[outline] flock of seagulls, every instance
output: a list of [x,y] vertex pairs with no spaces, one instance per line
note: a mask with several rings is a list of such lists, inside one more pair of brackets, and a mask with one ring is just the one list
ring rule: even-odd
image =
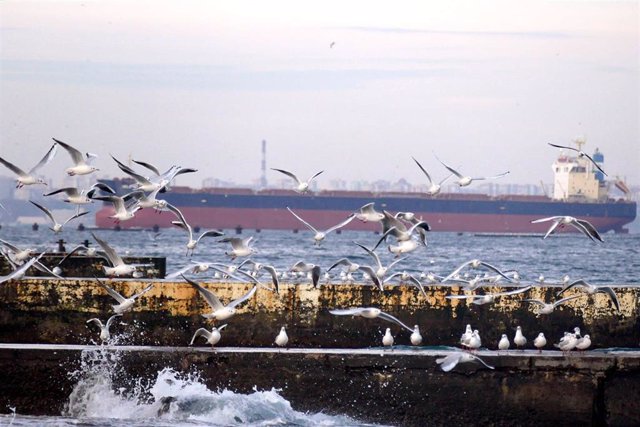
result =
[[[287,206],[287,211],[312,232],[314,245],[321,245],[328,235],[355,220],[381,223],[381,236],[371,248],[354,241],[354,246],[364,251],[372,260],[370,266],[355,262],[346,257],[339,259],[324,272],[323,267],[300,260],[284,271],[248,258],[258,252],[251,244],[253,238],[225,237],[216,241],[229,244],[231,249],[226,252],[231,264],[191,261],[187,267],[168,275],[169,279],[182,278],[200,294],[211,308],[210,312],[201,315],[212,323],[225,321],[236,315],[238,306],[255,297],[259,288],[278,293],[281,280],[309,280],[317,287],[322,279],[328,282],[335,280],[332,270],[341,270],[338,280],[347,283],[362,281],[384,292],[385,286],[402,284],[415,287],[425,297],[424,283],[459,286],[466,294],[451,294],[446,297],[451,300],[467,300],[476,305],[491,304],[498,298],[505,298],[530,291],[535,285],[522,285],[517,271],[503,271],[494,265],[478,259],[467,261],[446,275],[423,273],[418,277],[405,271],[390,273],[391,269],[404,260],[414,251],[427,246],[427,234],[431,229],[428,223],[411,212],[377,211],[372,201],[352,213],[339,223],[325,230],[319,230]],[[134,179],[136,186],[129,194],[118,195],[106,185],[97,183],[87,189],[63,188],[43,194],[49,196],[65,193],[67,202],[80,206],[99,200],[114,204],[114,222],[128,221],[141,209],[153,209],[159,212],[168,212],[177,218],[171,223],[187,232],[186,255],[192,257],[199,242],[204,238],[224,237],[219,230],[205,230],[196,237],[193,228],[180,210],[161,198],[161,194],[170,190],[171,183],[179,174],[196,172],[196,169],[173,166],[163,173],[147,162],[132,160],[153,174],[145,176],[111,156],[121,170]],[[99,170],[92,164],[97,155],[85,153],[55,138],[54,143],[40,161],[27,173],[0,157],[0,162],[17,175],[16,187],[46,183],[34,174],[53,159],[59,145],[69,153],[74,165],[64,170],[69,176],[86,175]],[[572,289],[584,291],[552,302],[526,298],[521,301],[537,306],[537,315],[547,315],[569,301],[598,293],[607,294],[616,310],[621,308],[613,288],[591,285],[582,279],[571,282],[567,279],[558,296]],[[14,267],[14,271],[0,281],[15,280],[23,276],[32,265],[59,278],[65,258],[51,271],[40,262],[33,249],[22,249],[0,239],[0,252]],[[184,274],[200,275],[211,269],[216,277],[253,283],[252,288],[243,296],[225,304],[210,290]],[[397,318],[374,307],[348,307],[328,310],[331,315],[379,319],[395,324],[408,333],[411,344],[418,347],[423,341],[419,326],[410,327]],[[450,371],[460,363],[477,362],[494,369],[473,353],[483,345],[479,333],[468,325],[460,340],[462,350],[437,361],[443,371]],[[153,288],[152,284],[130,298],[121,295],[97,277],[98,284],[118,303],[113,306],[114,315],[104,324],[97,318],[87,320],[100,328],[100,338],[104,343],[110,340],[109,329],[115,319],[130,311],[138,298]],[[104,240],[92,233],[93,237],[102,250],[98,253],[110,264],[103,267],[108,277],[141,277],[143,265],[129,264]],[[467,176],[438,159],[449,174],[437,183],[420,163],[412,158],[429,182],[428,195],[438,194],[444,182],[455,176],[459,186],[469,186],[473,181],[501,178],[510,172],[487,177]],[[567,216],[554,216],[531,221],[552,223],[544,238],[566,225],[574,227],[593,241],[603,241],[596,229],[588,221]],[[591,344],[589,335],[581,336],[578,330],[564,335],[555,346],[564,352],[587,349]],[[210,329],[199,328],[189,344],[193,344],[201,336],[213,347],[221,340],[221,331],[228,326],[224,324]],[[66,223],[90,213],[78,211],[60,224],[46,206],[30,201],[50,219],[53,233],[60,233]],[[325,171],[319,171],[304,182],[290,171],[273,168],[278,172],[291,178],[296,192],[307,193],[313,180]],[[484,286],[493,286],[500,284],[511,286],[513,290],[495,293],[471,293]],[[384,266],[376,250],[384,244],[396,258],[389,264]],[[290,340],[283,326],[273,341],[277,345],[285,348]],[[525,348],[527,341],[519,326],[513,340],[517,348]],[[389,326],[382,337],[383,346],[393,346],[395,341]],[[498,350],[508,350],[511,343],[504,333],[497,345]],[[540,350],[546,346],[546,339],[541,332],[532,344]],[[71,253],[83,251],[94,256],[98,252],[79,245]],[[260,282],[265,272],[272,287]],[[238,257],[244,259],[240,264],[232,264]],[[555,147],[570,148],[549,144]]]

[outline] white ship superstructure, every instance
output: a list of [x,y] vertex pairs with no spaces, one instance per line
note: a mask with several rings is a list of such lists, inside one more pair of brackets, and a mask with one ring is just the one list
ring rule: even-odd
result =
[[[607,199],[608,194],[607,187],[604,176],[593,164],[588,158],[576,155],[572,155],[574,151],[567,153],[563,151],[559,156],[552,166],[554,173],[554,187],[553,198],[557,200],[586,200],[595,201]],[[604,160],[604,156],[596,149],[592,157],[601,167]],[[582,146],[586,143],[583,139],[578,139],[574,141],[578,149],[582,151]]]

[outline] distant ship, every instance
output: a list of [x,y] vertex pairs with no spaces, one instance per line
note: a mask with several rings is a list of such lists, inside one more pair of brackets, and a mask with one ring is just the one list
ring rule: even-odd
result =
[[[557,215],[568,215],[588,220],[602,233],[612,230],[617,233],[627,232],[624,226],[635,219],[637,207],[635,202],[610,198],[608,192],[611,183],[623,191],[627,188],[623,182],[607,182],[603,174],[587,159],[562,152],[553,164],[554,190],[551,196],[529,196],[515,195],[493,196],[478,194],[445,193],[434,196],[422,195],[418,193],[379,193],[359,191],[323,191],[307,194],[299,194],[292,191],[275,189],[255,190],[248,188],[212,188],[194,189],[186,187],[173,187],[160,197],[179,208],[193,227],[227,229],[272,229],[291,230],[304,229],[303,225],[287,211],[288,207],[319,229],[333,226],[364,205],[374,201],[376,210],[412,212],[429,223],[433,231],[499,233],[543,233],[549,224],[530,224],[533,219]],[[122,228],[139,227],[143,228],[172,227],[171,222],[175,217],[170,211],[159,214],[149,208],[137,212],[135,218],[119,224]],[[111,205],[106,205],[96,213],[96,227],[113,228],[117,225],[109,217],[113,212]],[[344,228],[352,230],[379,230],[381,225],[354,220]],[[119,194],[130,190],[121,188],[129,181],[117,179],[104,181],[117,189]],[[604,155],[597,150],[591,157],[601,165],[604,161]],[[583,142],[577,141],[579,148]]]

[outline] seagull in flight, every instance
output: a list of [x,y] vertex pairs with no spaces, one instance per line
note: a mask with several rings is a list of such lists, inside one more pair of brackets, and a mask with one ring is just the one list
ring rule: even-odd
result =
[[201,315],[205,318],[222,321],[231,317],[237,313],[236,307],[251,298],[256,292],[258,285],[253,286],[249,292],[237,299],[232,301],[225,306],[216,295],[211,291],[203,287],[194,281],[191,280],[182,275],[182,278],[186,281],[201,294],[212,309],[211,313]]
[[138,264],[126,264],[113,248],[105,241],[99,238],[93,233],[91,233],[92,236],[101,247],[107,259],[112,265],[112,267],[107,266],[103,266],[106,275],[111,277],[116,276],[118,277],[131,275],[135,272],[137,267],[142,266]]
[[85,155],[75,148],[59,140],[52,138],[55,142],[64,148],[68,152],[72,159],[74,166],[66,169],[65,171],[69,176],[82,175],[86,175],[100,170],[90,164],[98,156],[91,153],[87,153]]
[[13,172],[18,176],[16,180],[16,188],[20,188],[26,185],[42,184],[46,186],[48,184],[42,179],[38,178],[34,175],[36,171],[50,162],[55,156],[57,149],[57,144],[54,143],[42,159],[32,168],[27,173],[18,167],[0,157],[0,163],[2,164]]
[[243,257],[250,256],[258,251],[249,245],[253,239],[253,235],[244,239],[235,237],[228,237],[220,240],[217,242],[224,243],[231,243],[231,251],[224,253],[228,256],[233,260],[238,257]]
[[5,276],[0,276],[0,284],[12,280],[18,280],[22,279],[25,275],[28,269],[36,263],[44,254],[44,252],[37,257],[33,257],[28,261],[25,262],[9,274]]
[[224,324],[219,327],[213,327],[211,331],[204,328],[200,328],[195,332],[189,345],[193,345],[197,337],[201,336],[206,339],[206,343],[211,345],[213,347],[220,341],[221,337],[220,331],[225,328],[228,324]]
[[441,283],[445,283],[447,281],[453,280],[454,276],[455,278],[461,270],[468,266],[474,269],[477,269],[481,267],[484,267],[496,273],[501,277],[505,279],[510,282],[513,282],[513,279],[494,266],[478,259],[474,259],[464,263],[457,268],[447,276],[441,280]]
[[441,186],[453,175],[450,174],[438,183],[434,183],[431,177],[421,164],[416,159],[412,157],[414,161],[426,176],[429,182],[429,187],[427,190],[426,194],[431,196],[436,195],[441,192]]
[[356,212],[356,218],[361,221],[365,222],[379,222],[386,218],[384,214],[375,210],[374,205],[375,201],[370,203],[366,204],[360,208]]
[[131,310],[134,304],[136,299],[153,288],[153,284],[150,284],[141,291],[128,298],[123,297],[122,295],[110,287],[102,281],[96,277],[98,284],[102,286],[106,290],[109,295],[115,299],[118,303],[118,305],[113,305],[114,312],[120,315]]
[[478,361],[486,367],[490,369],[495,369],[494,367],[489,365],[485,362],[479,357],[469,352],[463,351],[456,351],[443,358],[436,359],[436,362],[441,368],[444,372],[448,372],[455,368],[458,364],[471,362]]
[[438,158],[436,157],[441,164],[453,174],[458,178],[457,184],[461,187],[470,185],[472,181],[491,179],[496,179],[504,176],[510,173],[509,171],[502,173],[498,175],[487,177],[477,177],[465,176],[451,167],[446,164]]
[[295,272],[311,273],[311,280],[314,288],[316,288],[318,285],[321,273],[321,267],[317,265],[310,263],[306,263],[303,261],[298,261],[291,267],[290,271]]
[[328,312],[333,315],[344,316],[358,316],[370,319],[380,318],[387,321],[395,323],[412,333],[414,332],[414,328],[411,328],[405,324],[395,317],[389,314],[382,311],[378,308],[372,307],[353,307],[355,308],[341,309],[332,309]]
[[573,296],[567,297],[554,302],[555,303],[545,303],[544,301],[537,299],[525,299],[522,301],[536,304],[539,308],[536,314],[549,314],[553,312],[556,307],[569,301],[578,298],[583,295],[575,295]]
[[608,295],[611,300],[617,311],[620,311],[620,306],[619,301],[616,294],[612,288],[608,286],[598,286],[587,283],[585,280],[579,279],[566,286],[556,294],[558,296],[562,295],[566,291],[574,287],[578,287],[584,290],[587,294],[592,295],[598,293],[602,293]]
[[98,196],[92,197],[96,200],[107,201],[112,203],[115,210],[114,214],[109,216],[109,218],[113,218],[116,223],[129,220],[133,218],[138,210],[142,209],[136,202],[127,206],[125,198],[126,196],[128,199],[133,197],[134,193],[130,193],[125,196],[110,195],[108,196]]
[[295,181],[297,185],[293,190],[299,193],[305,193],[309,191],[309,187],[312,180],[325,171],[318,172],[306,181],[302,181],[294,174],[288,171],[282,169],[270,168],[273,170],[277,171],[290,177]]
[[192,255],[197,245],[202,238],[207,237],[217,237],[222,236],[225,234],[216,230],[207,230],[201,233],[197,239],[194,239],[193,230],[189,223],[186,220],[184,216],[180,210],[171,204],[167,203],[166,208],[174,213],[178,217],[177,221],[170,222],[188,232],[189,238],[187,245],[187,255],[191,254]]
[[100,333],[99,338],[104,342],[108,341],[111,337],[109,329],[112,323],[116,317],[121,317],[123,314],[115,314],[109,318],[104,325],[98,318],[94,318],[90,319],[86,322],[87,324],[92,322],[96,324],[100,327]]
[[532,286],[525,286],[514,290],[496,293],[480,295],[449,295],[444,298],[449,299],[462,299],[473,298],[472,303],[476,305],[482,305],[491,303],[495,302],[495,298],[502,296],[515,295],[520,293],[524,293],[532,288]]
[[52,213],[49,209],[35,202],[30,200],[30,202],[44,213],[51,221],[53,224],[53,226],[49,228],[56,234],[62,231],[63,226],[67,224],[70,221],[74,219],[85,215],[89,213],[89,211],[87,211],[76,213],[70,217],[62,223],[57,222]]
[[606,176],[608,176],[605,171],[601,168],[593,158],[583,151],[572,147],[559,145],[550,143],[547,144],[549,145],[558,148],[571,150],[577,152],[579,158],[585,157],[601,172]]
[[588,237],[593,241],[597,240],[603,243],[603,239],[594,226],[586,220],[578,219],[572,216],[552,216],[531,221],[531,223],[538,223],[552,221],[553,223],[542,239],[546,239],[549,235],[553,233],[558,226],[564,227],[566,225],[570,225],[577,229]]
[[310,230],[315,233],[314,237],[314,245],[319,246],[325,238],[327,234],[343,227],[350,223],[354,218],[356,214],[351,214],[344,220],[338,224],[324,231],[319,231],[314,227],[295,213],[295,212],[288,207],[285,207],[292,215],[306,226]]
[[[378,255],[373,251],[367,248],[363,245],[356,242],[353,242],[367,252],[374,260],[376,262],[376,266],[375,270],[372,268],[378,278],[382,281],[385,277],[387,273],[394,265],[403,260],[407,258],[405,257],[396,259],[387,266],[383,266]],[[360,266],[361,270],[367,266]]]

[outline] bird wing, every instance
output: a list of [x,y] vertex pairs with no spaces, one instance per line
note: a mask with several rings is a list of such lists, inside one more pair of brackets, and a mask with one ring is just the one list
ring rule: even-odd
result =
[[566,149],[578,152],[580,151],[573,147],[558,145],[556,144],[548,143],[548,145],[558,148]]
[[275,268],[273,266],[269,265],[262,265],[262,268],[267,271],[270,275],[272,279],[272,282],[275,288],[275,292],[279,294],[279,280],[277,276],[277,272]]
[[539,305],[544,307],[546,305],[543,301],[536,299],[525,299],[522,301]]
[[547,217],[530,221],[532,223],[538,223],[550,221],[556,221],[563,217],[559,216],[550,216],[552,217]]
[[204,288],[194,281],[189,279],[183,275],[180,276],[192,286],[197,289],[207,302],[213,309],[215,311],[224,308],[224,306],[219,299],[213,292],[209,290]]
[[144,162],[131,159],[134,163],[138,164],[148,169],[158,176],[161,175],[157,167],[151,164]]
[[57,145],[58,144],[54,143],[45,155],[29,172],[29,174],[32,174],[45,165],[52,161],[57,151]]
[[546,239],[549,235],[553,233],[558,226],[559,226],[560,222],[559,220],[556,220],[550,227],[546,233],[543,237],[543,239]]
[[121,303],[125,302],[126,299],[120,294],[116,291],[107,285],[102,281],[96,277],[95,277],[98,282],[98,284],[104,288],[110,296],[114,298],[117,302],[121,304]]
[[42,195],[45,196],[45,197],[63,192],[70,196],[78,196],[80,193],[76,187],[65,187],[67,188],[62,188]]
[[428,173],[418,161],[413,157],[412,158],[414,161],[426,176],[428,180],[431,185],[433,184],[433,182],[429,174]]
[[116,315],[112,315],[107,321],[106,326],[106,328],[108,331],[112,323],[115,319],[116,317],[120,317],[123,315],[121,314],[114,314]]
[[0,278],[0,283],[8,281],[24,273],[40,259],[45,253],[41,253],[38,257],[32,257],[29,261],[24,263],[18,268],[8,275]]
[[376,209],[374,207],[375,202],[371,202],[371,203],[366,204],[359,209],[362,213],[374,214],[378,212],[374,210]]
[[576,223],[571,223],[577,228],[576,224],[582,227],[581,231],[585,232],[590,238],[600,240],[598,241],[603,242],[603,240],[601,236],[593,225],[587,221],[586,220],[576,219]]
[[15,253],[20,252],[21,250],[21,249],[14,245],[8,242],[1,239],[0,240],[0,244],[1,244],[8,248]]
[[381,261],[380,260],[377,254],[371,250],[365,247],[365,246],[354,241],[353,243],[354,243],[360,247],[364,250],[371,256],[373,257],[378,267],[382,267]]
[[48,218],[55,224],[56,224],[56,221],[51,212],[49,209],[35,202],[30,200],[30,204],[31,203],[45,213]]
[[73,219],[78,218],[85,215],[91,213],[88,211],[83,211],[85,212],[80,212],[75,214],[70,217],[65,221],[64,220],[63,226]]
[[196,338],[200,336],[204,336],[207,341],[208,341],[211,335],[211,332],[210,332],[204,328],[199,328],[195,333],[193,336],[191,341],[189,345],[193,345],[194,342]]
[[246,294],[239,298],[230,302],[228,305],[229,308],[234,308],[250,298],[256,293],[258,286],[256,285],[251,288]]
[[101,182],[97,182],[90,187],[92,188],[96,188],[107,193],[113,194],[115,195],[116,193],[114,189],[113,189],[109,186],[108,185]]
[[495,367],[488,365],[484,360],[477,356],[470,353],[469,354],[473,359],[478,361],[480,362],[486,367],[490,369],[495,369]]
[[509,277],[496,267],[492,265],[482,261],[481,260],[480,264],[489,269],[493,271],[510,282],[513,282],[512,278]]
[[107,242],[99,238],[93,233],[90,233],[96,241],[102,248],[109,261],[111,262],[113,266],[120,265],[124,264],[124,262],[120,256],[116,252]]
[[139,293],[135,294],[130,298],[134,300],[139,297],[153,288],[153,284],[150,284],[141,291]]
[[176,278],[181,275],[190,270],[193,268],[193,265],[189,265],[179,270],[169,274],[164,278],[166,279],[172,279]]
[[598,164],[593,158],[586,153],[582,152],[583,155],[588,158],[595,167],[606,176],[608,176],[606,173]]
[[60,262],[58,262],[57,266],[59,266],[71,256],[77,252],[82,249],[87,249],[85,245],[80,244],[75,247],[68,253],[62,258]]
[[325,231],[325,234],[327,234],[338,229],[343,227],[350,223],[355,217],[355,214],[352,213],[344,220],[338,224],[330,228]]
[[386,238],[390,235],[392,235],[397,238],[401,235],[400,234],[396,228],[397,227],[391,227],[384,232],[376,244],[371,251],[374,253],[376,253],[372,251],[375,251],[379,246],[382,242],[386,241]]
[[273,168],[270,169],[277,171],[286,175],[295,180],[297,184],[301,184],[301,183],[297,176],[290,172],[285,170]]
[[441,282],[443,283],[447,281],[452,279],[455,276],[464,268],[473,262],[474,261],[467,261],[458,267],[452,272],[447,276],[442,279]]
[[72,160],[76,165],[81,164],[85,162],[83,154],[80,151],[73,147],[61,141],[54,138],[52,138],[55,142],[64,148],[70,155],[72,159]]
[[13,164],[7,161],[0,157],[0,163],[1,163],[9,169],[19,176],[28,176],[28,174]]
[[569,301],[583,296],[584,295],[575,295],[567,297],[566,297],[557,301],[553,303],[553,306],[554,308],[560,305]]
[[333,309],[329,310],[329,313],[333,315],[340,315],[338,316],[347,315],[351,315],[353,316],[358,315],[365,309],[361,307],[353,307],[355,308],[341,309]]
[[315,178],[324,172],[324,170],[318,172],[307,180],[307,183],[309,183]]
[[620,311],[620,306],[618,298],[616,294],[612,288],[610,287],[600,287],[596,292],[600,293],[604,293],[608,295],[612,301],[617,311]]
[[197,241],[198,243],[202,238],[207,237],[219,237],[224,235],[224,233],[216,230],[207,230],[203,232],[202,232],[198,238]]
[[318,233],[318,231],[310,224],[299,216],[288,207],[285,208],[295,217],[301,222],[309,229],[315,233]]
[[456,352],[448,355],[443,358],[436,359],[436,363],[440,365],[441,369],[445,372],[448,372],[455,368],[459,362],[462,354]]
[[507,171],[505,172],[497,175],[486,177],[471,178],[474,180],[479,180],[494,179],[502,177],[507,175],[511,172],[509,171]]
[[464,178],[464,176],[460,173],[451,167],[446,164],[436,156],[436,159],[449,171],[460,179]]
[[381,291],[383,291],[383,285],[380,279],[372,267],[368,266],[360,266],[359,265],[358,270],[362,271],[369,276],[374,283],[377,288]]
[[569,284],[561,289],[556,295],[559,296],[561,295],[568,290],[574,287],[579,286],[588,286],[587,282],[582,279],[579,279]]
[[411,328],[406,325],[398,319],[395,317],[389,314],[381,311],[378,317],[388,321],[396,323],[402,327],[406,329],[412,333],[413,332],[413,328]]
[[339,265],[342,265],[349,266],[353,264],[351,261],[346,258],[342,258],[334,263],[333,265],[329,267],[327,271],[331,271],[331,270]]
[[490,296],[498,296],[515,295],[521,293],[523,293],[531,289],[533,287],[530,285],[528,286],[527,286],[515,289],[516,290],[502,292],[490,294]]

